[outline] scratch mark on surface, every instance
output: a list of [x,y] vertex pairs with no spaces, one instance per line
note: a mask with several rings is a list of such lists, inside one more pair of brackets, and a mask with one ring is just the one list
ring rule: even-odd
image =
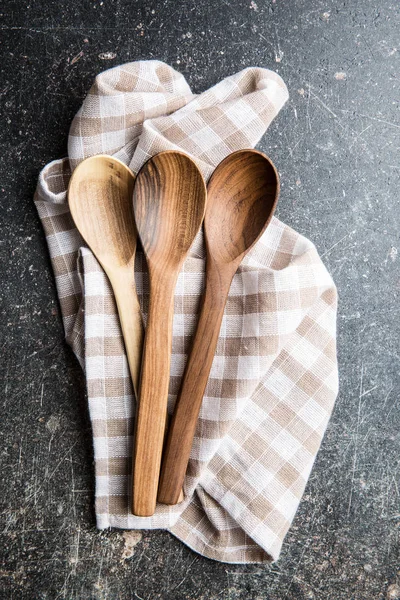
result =
[[366,131],[372,127],[372,124],[370,124],[362,130],[362,131],[355,135],[352,142],[349,146],[349,150],[354,146],[355,142],[359,139],[363,139],[362,136]]
[[355,446],[353,464],[351,484],[350,494],[347,515],[348,517],[350,514],[354,484],[355,472],[356,468],[358,449],[358,437],[360,421],[361,411],[361,401],[363,393],[363,383],[364,365],[362,362],[361,371],[360,383],[359,398],[358,409],[357,422],[355,434]]
[[311,94],[311,87],[309,83],[307,85],[308,89],[307,100],[306,112],[307,120],[309,131],[311,131],[311,123],[309,109]]
[[384,404],[383,402],[382,409],[384,408],[389,397],[393,389],[393,385],[389,390],[385,397]]
[[103,563],[104,557],[104,553],[102,553],[101,556],[97,581],[97,587],[100,588],[101,575]]
[[351,235],[355,233],[355,231],[351,231],[344,236],[334,244],[327,250],[321,255],[321,258],[328,254],[339,244],[344,240]]
[[364,113],[355,112],[345,109],[339,109],[341,112],[354,114],[355,116],[362,117],[378,122],[386,124],[395,128],[396,128],[400,129],[400,125],[391,122],[384,119],[380,119],[380,118],[368,115]]
[[310,87],[309,90],[309,94],[313,96],[327,112],[331,114],[335,119],[338,119],[338,116],[313,92],[312,93]]
[[394,401],[392,406],[388,412],[386,416],[386,421],[387,421],[392,412],[395,407],[397,403],[397,399],[394,400],[396,401]]
[[293,148],[288,147],[289,152],[292,157],[294,151],[300,143],[302,140],[303,142],[302,138],[300,138],[293,147]]
[[378,385],[375,385],[375,386],[366,391],[362,393],[360,397],[362,398],[363,397],[367,395],[378,387]]
[[22,447],[23,441],[23,437],[22,435],[20,442],[19,455],[18,466],[20,469],[22,454]]
[[[71,462],[70,460],[71,466],[71,470],[72,488],[74,491],[75,487],[75,481],[73,465],[72,454],[71,455]],[[76,519],[76,497],[74,493],[72,496],[72,504],[74,516]]]
[[70,64],[71,66],[75,64],[77,62],[83,57],[84,53],[85,52],[81,51],[71,60]]
[[277,54],[275,51],[275,61],[280,63],[283,57],[283,52],[281,51],[280,44],[277,27],[275,25],[275,32],[277,43]]
[[176,590],[182,585],[182,584],[186,579],[190,573],[190,570],[193,564],[198,561],[198,557],[195,557],[188,567],[185,575],[178,585],[173,589]]

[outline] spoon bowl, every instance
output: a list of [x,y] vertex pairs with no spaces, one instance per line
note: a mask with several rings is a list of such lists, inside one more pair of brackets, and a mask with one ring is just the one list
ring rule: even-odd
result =
[[203,303],[191,352],[189,356],[168,434],[164,454],[158,493],[158,501],[167,504],[177,504],[182,487],[190,455],[201,405],[215,353],[226,302],[233,277],[243,258],[265,231],[274,213],[279,193],[279,176],[271,161],[263,154],[254,150],[241,150],[230,155],[217,166],[208,185],[208,197],[204,228],[207,252],[206,281]]
[[139,303],[135,287],[134,274],[134,265],[137,241],[137,236],[131,200],[134,183],[134,175],[124,163],[110,156],[104,155],[96,155],[81,162],[73,172],[68,189],[68,201],[72,217],[78,230],[109,278],[115,296],[133,385],[137,396],[143,338],[143,328]]
[[70,210],[75,223],[82,236],[105,270],[114,271],[117,266],[123,267],[133,263],[135,255],[137,238],[131,201],[134,183],[134,175],[126,165],[113,157],[102,155],[98,155],[89,158],[80,163],[74,171],[69,185],[68,196]]
[[144,165],[137,180],[134,192],[134,208],[135,218],[141,241],[147,260],[150,269],[167,269],[175,272],[177,268],[183,261],[198,231],[204,216],[205,183],[196,165],[186,154],[176,151],[165,151],[155,156]]
[[204,227],[209,252],[212,256],[214,261],[222,265],[242,260],[244,256],[251,248],[266,228],[276,205],[279,189],[279,179],[274,166],[263,154],[253,150],[245,150],[233,153],[220,163],[211,178],[208,187],[208,205],[205,217]]

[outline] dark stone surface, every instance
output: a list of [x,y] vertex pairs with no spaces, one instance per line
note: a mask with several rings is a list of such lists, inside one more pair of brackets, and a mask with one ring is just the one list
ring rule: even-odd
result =
[[[399,547],[400,498],[399,493],[399,345],[400,245],[399,166],[399,13],[396,1],[242,1],[201,2],[169,0],[147,4],[130,0],[77,2],[37,0],[28,4],[10,0],[2,10],[3,41],[1,99],[2,103],[1,214],[2,445],[1,496],[1,598],[22,600],[129,599],[279,600],[292,599],[373,600],[400,598]],[[292,98],[260,144],[278,166],[283,184],[278,216],[314,241],[336,281],[340,295],[338,330],[341,389],[335,410],[304,497],[278,563],[272,566],[229,565],[213,562],[196,555],[166,532],[145,532],[133,550],[128,548],[141,537],[126,540],[120,531],[100,533],[94,527],[92,449],[83,378],[74,357],[64,343],[53,280],[42,230],[32,200],[38,172],[49,160],[65,155],[68,126],[96,73],[123,61],[152,58],[164,60],[184,73],[195,91],[202,91],[225,76],[253,64],[275,69],[286,81]]]

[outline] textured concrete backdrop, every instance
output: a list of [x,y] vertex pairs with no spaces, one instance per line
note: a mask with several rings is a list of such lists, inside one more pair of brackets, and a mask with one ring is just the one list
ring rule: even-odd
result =
[[[220,0],[214,2],[167,0],[147,4],[131,0],[77,2],[41,0],[25,3],[8,1],[2,12],[2,83],[1,232],[2,428],[1,536],[1,598],[20,600],[234,599],[281,600],[290,599],[375,600],[400,598],[399,521],[400,517],[399,478],[399,302],[400,288],[399,131],[399,4],[392,1]],[[314,241],[338,286],[340,297],[338,331],[341,389],[337,405],[300,508],[278,563],[272,566],[229,565],[212,562],[193,553],[166,532],[123,533],[116,531],[98,533],[94,526],[92,449],[82,373],[65,343],[45,241],[32,201],[38,171],[50,160],[65,155],[69,124],[97,73],[124,61],[159,58],[184,73],[195,91],[202,91],[227,75],[253,64],[275,69],[287,82],[291,99],[260,144],[279,168],[283,187],[277,216]]]

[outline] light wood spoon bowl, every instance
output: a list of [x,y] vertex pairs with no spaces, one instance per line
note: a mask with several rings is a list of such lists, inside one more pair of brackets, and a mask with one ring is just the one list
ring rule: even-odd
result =
[[68,189],[68,202],[73,219],[78,230],[106,273],[113,289],[122,330],[133,386],[137,398],[143,341],[143,326],[134,278],[134,266],[137,238],[132,205],[132,197],[134,182],[134,175],[126,165],[111,156],[103,155],[96,155],[81,162],[73,172]]
[[202,400],[213,361],[226,302],[232,279],[243,258],[267,228],[276,207],[279,191],[279,176],[271,161],[263,154],[254,150],[242,150],[231,154],[219,164],[212,176],[208,186],[208,196],[204,227],[207,252],[206,283],[201,312],[191,352],[186,367],[168,434],[163,460],[157,501],[168,504],[177,504],[184,480]]
[[155,156],[147,162],[138,174],[134,190],[133,201],[136,224],[146,257],[149,271],[149,309],[144,346],[136,429],[133,469],[133,514],[140,516],[151,516],[155,510],[167,409],[172,335],[174,292],[179,271],[203,220],[206,200],[206,188],[202,176],[195,163],[184,153],[173,151],[166,151]]

